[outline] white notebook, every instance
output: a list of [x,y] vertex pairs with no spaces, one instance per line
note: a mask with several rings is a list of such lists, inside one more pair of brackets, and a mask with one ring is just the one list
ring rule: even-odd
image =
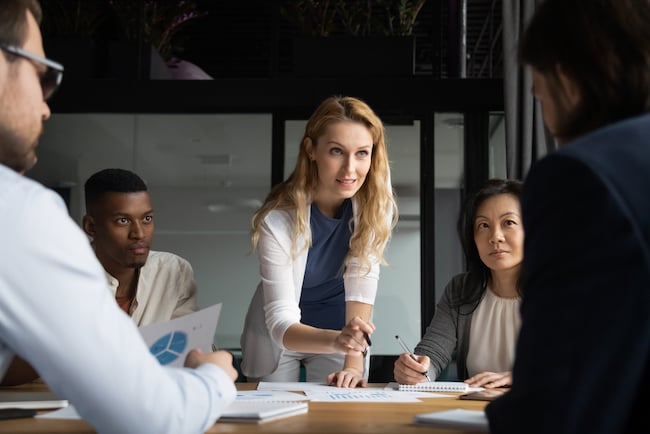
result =
[[454,409],[435,412],[425,413],[418,414],[414,416],[413,421],[416,425],[424,425],[433,427],[453,429],[459,429],[485,432],[489,432],[489,424],[485,415],[484,411],[459,409]]
[[456,382],[434,381],[432,382],[423,382],[413,385],[399,384],[398,390],[403,391],[436,392],[466,392],[470,390],[469,384],[462,382]]
[[21,409],[52,409],[65,407],[69,404],[67,400],[62,399],[53,393],[49,392],[0,392],[0,409],[14,408]]
[[237,422],[260,423],[306,413],[308,410],[308,406],[307,402],[288,402],[266,401],[256,401],[252,400],[242,401],[236,400],[225,409],[218,422]]

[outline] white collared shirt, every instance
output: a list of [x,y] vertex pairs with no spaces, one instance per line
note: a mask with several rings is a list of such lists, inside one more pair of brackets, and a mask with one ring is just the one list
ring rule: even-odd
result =
[[[130,309],[130,315],[137,326],[143,326],[158,322],[165,321],[191,313],[198,310],[196,298],[196,285],[190,263],[181,257],[168,252],[150,251],[149,255],[145,264],[140,270],[136,294]],[[113,296],[115,296],[119,283],[115,277],[105,272]]]

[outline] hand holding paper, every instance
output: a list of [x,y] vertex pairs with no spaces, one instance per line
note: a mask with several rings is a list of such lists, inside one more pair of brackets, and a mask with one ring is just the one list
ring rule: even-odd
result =
[[169,321],[152,324],[138,328],[150,350],[154,354],[161,364],[165,365],[182,367],[190,350],[197,348],[206,352],[210,351],[214,338],[222,304],[219,303],[190,314],[173,319]]
[[233,358],[229,352],[223,351],[218,351],[206,353],[198,349],[192,349],[186,357],[184,367],[195,368],[206,363],[211,363],[216,365],[223,369],[230,377],[234,382],[238,377],[238,373],[232,364]]

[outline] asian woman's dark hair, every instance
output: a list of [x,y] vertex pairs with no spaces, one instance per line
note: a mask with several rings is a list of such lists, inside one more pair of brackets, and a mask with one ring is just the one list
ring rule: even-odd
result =
[[509,194],[515,197],[520,201],[523,184],[518,180],[490,179],[477,192],[466,199],[459,215],[457,227],[465,258],[467,270],[466,280],[462,286],[462,290],[458,295],[457,299],[450,300],[451,306],[457,308],[463,305],[470,305],[471,309],[467,313],[463,310],[462,314],[469,314],[474,310],[480,301],[487,287],[491,275],[490,270],[481,259],[474,238],[474,224],[478,208],[488,199],[503,194]]

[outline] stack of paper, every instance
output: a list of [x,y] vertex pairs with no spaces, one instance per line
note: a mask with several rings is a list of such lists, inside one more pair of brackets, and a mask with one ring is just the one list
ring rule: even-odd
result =
[[237,422],[260,423],[287,417],[306,413],[308,410],[308,403],[300,401],[289,402],[265,401],[247,400],[243,401],[237,400],[228,406],[217,422]]
[[68,401],[61,398],[50,392],[15,392],[4,392],[0,393],[0,409],[6,409],[10,408],[19,409],[51,409],[64,407],[68,406]]
[[236,400],[232,404],[227,407],[218,421],[221,422],[239,422],[260,423],[305,413],[308,411],[307,397],[305,395],[286,391],[269,391],[248,390],[237,392]]

